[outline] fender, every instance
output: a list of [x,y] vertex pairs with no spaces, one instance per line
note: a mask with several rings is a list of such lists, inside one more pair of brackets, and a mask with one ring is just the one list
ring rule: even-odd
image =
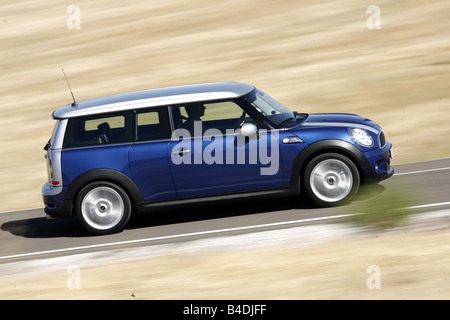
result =
[[294,163],[290,176],[290,183],[291,187],[299,188],[300,176],[301,176],[307,163],[313,158],[318,155],[327,152],[334,152],[339,153],[348,157],[354,162],[360,172],[362,181],[366,181],[374,176],[374,173],[372,172],[368,161],[361,150],[352,144],[342,140],[330,139],[326,139],[311,144],[299,153]]
[[72,203],[75,198],[82,187],[91,182],[95,181],[99,181],[103,180],[108,181],[115,183],[123,188],[128,194],[133,205],[144,200],[140,191],[133,181],[126,175],[122,173],[115,170],[109,169],[94,169],[86,172],[77,177],[69,186],[65,196],[65,202]]

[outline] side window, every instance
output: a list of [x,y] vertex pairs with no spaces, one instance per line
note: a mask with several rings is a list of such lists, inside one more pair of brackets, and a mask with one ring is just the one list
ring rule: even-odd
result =
[[204,134],[207,129],[219,129],[223,134],[227,134],[227,130],[237,130],[245,122],[249,122],[254,123],[251,117],[234,101],[218,101],[216,102],[193,103],[182,106],[172,107],[172,112],[175,129],[182,128],[188,130],[192,136],[199,133]]
[[97,115],[93,116],[74,118],[69,119],[68,125],[65,136],[63,147],[66,148],[119,143],[131,142],[133,141],[132,118],[132,113],[128,112],[119,114]]
[[137,113],[136,118],[136,141],[149,141],[165,139],[170,139],[171,133],[170,129],[170,125],[167,108],[163,107],[161,108],[153,108],[145,111],[141,111]]

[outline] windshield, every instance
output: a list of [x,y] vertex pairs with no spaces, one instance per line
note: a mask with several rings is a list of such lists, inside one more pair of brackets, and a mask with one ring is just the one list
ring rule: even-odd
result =
[[256,89],[245,96],[245,100],[251,104],[266,120],[277,128],[279,128],[283,123],[287,123],[289,119],[290,120],[295,120],[295,116],[292,111],[291,111],[277,101],[261,91]]

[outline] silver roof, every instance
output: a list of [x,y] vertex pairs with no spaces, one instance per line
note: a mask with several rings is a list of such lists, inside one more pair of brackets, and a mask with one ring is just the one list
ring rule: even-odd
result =
[[158,106],[180,104],[201,101],[238,98],[252,91],[254,87],[250,85],[236,82],[217,82],[213,83],[195,84],[144,90],[111,95],[81,101],[77,101],[77,106],[73,107],[69,104],[56,110],[53,114],[53,117],[59,119],[102,113]]

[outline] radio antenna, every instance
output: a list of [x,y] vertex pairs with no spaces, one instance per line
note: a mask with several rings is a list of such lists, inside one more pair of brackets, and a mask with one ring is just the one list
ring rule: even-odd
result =
[[61,67],[63,74],[65,78],[66,82],[68,86],[73,99],[73,102],[71,106],[75,108],[76,106],[77,108],[78,103],[76,101],[73,93],[67,78],[63,68]]

